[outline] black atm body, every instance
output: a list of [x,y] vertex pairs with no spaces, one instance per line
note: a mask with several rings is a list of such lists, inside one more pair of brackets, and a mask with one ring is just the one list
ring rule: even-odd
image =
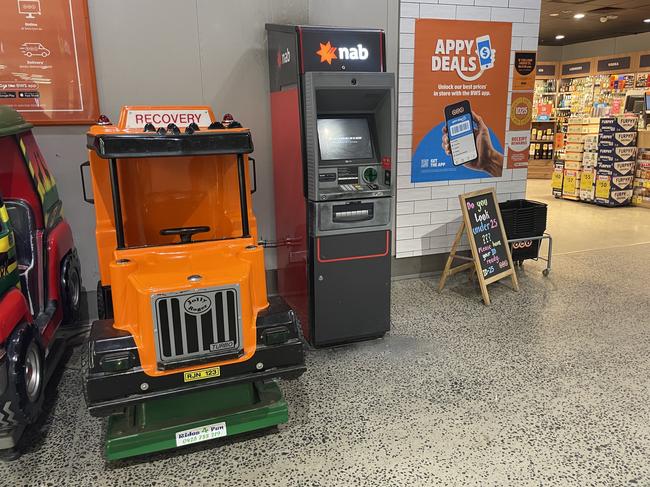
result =
[[276,201],[276,238],[278,242],[278,288],[280,293],[297,311],[306,338],[317,347],[382,336],[390,327],[391,224],[393,204],[392,164],[395,150],[395,80],[393,74],[385,72],[384,33],[380,30],[360,30],[319,27],[267,25],[271,90],[274,173]]

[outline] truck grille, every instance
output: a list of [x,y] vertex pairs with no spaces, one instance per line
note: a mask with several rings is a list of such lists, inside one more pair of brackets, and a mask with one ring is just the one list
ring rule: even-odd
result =
[[187,292],[163,294],[152,296],[155,335],[158,359],[163,364],[181,362],[186,363],[195,359],[235,354],[241,350],[241,310],[239,296],[239,286],[194,290]]

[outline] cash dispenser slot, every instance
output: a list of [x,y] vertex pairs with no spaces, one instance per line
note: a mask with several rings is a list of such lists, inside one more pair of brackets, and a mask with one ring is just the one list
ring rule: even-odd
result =
[[390,229],[391,198],[364,198],[343,202],[310,202],[310,209],[311,235],[321,235],[344,232],[351,233],[358,233],[383,229]]
[[346,223],[366,221],[374,219],[374,204],[370,202],[369,203],[354,202],[338,205],[334,205],[332,209],[332,220],[336,223]]

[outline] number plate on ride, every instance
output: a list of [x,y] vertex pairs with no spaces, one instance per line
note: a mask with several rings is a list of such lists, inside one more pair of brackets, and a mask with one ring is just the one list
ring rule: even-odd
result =
[[220,376],[220,367],[213,367],[204,369],[187,372],[184,373],[184,382],[188,382],[218,377]]

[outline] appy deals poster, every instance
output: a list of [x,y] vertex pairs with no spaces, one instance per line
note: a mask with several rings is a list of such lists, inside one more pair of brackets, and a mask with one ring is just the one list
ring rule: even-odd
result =
[[421,182],[496,177],[501,176],[504,160],[511,47],[512,23],[505,22],[469,21],[418,19],[415,24],[415,33],[412,156],[411,182]]

